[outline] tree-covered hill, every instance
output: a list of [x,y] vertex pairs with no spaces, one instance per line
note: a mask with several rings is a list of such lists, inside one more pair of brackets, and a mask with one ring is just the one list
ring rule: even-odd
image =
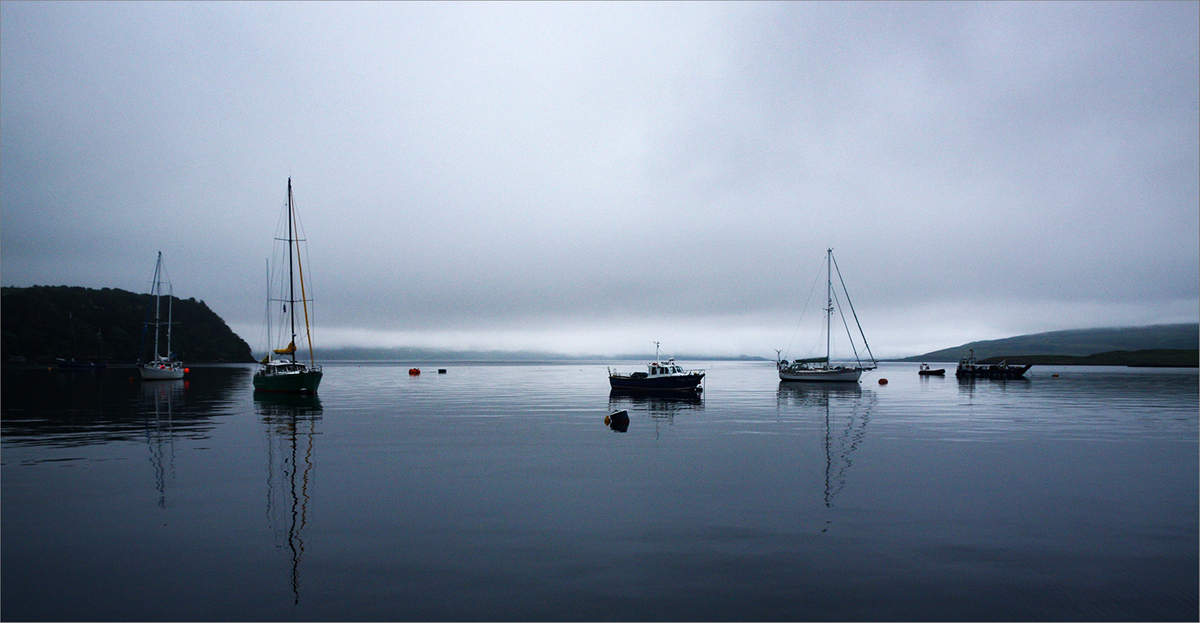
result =
[[[971,349],[979,360],[995,358],[1042,357],[1061,356],[1079,358],[1117,351],[1139,351],[1158,350],[1195,351],[1200,345],[1200,324],[1172,324],[1132,327],[1068,330],[1026,335],[996,340],[979,341],[903,359],[903,361],[955,361],[966,357]],[[1041,358],[1038,362],[1051,360]]]
[[1032,355],[1008,357],[993,357],[981,360],[981,363],[999,363],[1004,360],[1013,365],[1035,364],[1042,365],[1094,365],[1140,367],[1200,367],[1200,349],[1146,349],[1133,351],[1118,351],[1099,353],[1087,356],[1049,355]]
[[[130,363],[151,358],[154,338],[153,326],[146,327],[146,323],[153,321],[153,298],[149,295],[108,288],[96,289],[66,286],[35,286],[26,288],[0,287],[0,361],[48,362],[57,358],[106,361],[113,364]],[[186,363],[254,362],[250,346],[232,331],[225,322],[201,300],[173,298],[172,350]],[[167,312],[167,296],[160,301],[164,320]],[[165,334],[160,352],[165,352]]]

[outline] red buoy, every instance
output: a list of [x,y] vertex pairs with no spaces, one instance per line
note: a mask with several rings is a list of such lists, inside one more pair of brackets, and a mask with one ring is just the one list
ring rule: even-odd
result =
[[888,380],[885,378],[881,378],[878,382],[880,385],[884,385],[888,384]]

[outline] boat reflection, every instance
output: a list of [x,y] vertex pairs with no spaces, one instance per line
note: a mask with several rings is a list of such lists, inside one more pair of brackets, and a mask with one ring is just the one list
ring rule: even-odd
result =
[[112,369],[61,373],[56,369],[38,368],[6,368],[1,376],[0,435],[6,447],[73,448],[114,443],[145,443],[149,436],[159,435],[165,444],[169,435],[198,438],[215,427],[211,410],[198,406],[201,401],[217,392],[211,388],[172,382],[155,390],[144,387],[125,371]]
[[824,421],[825,472],[824,503],[827,508],[833,508],[835,498],[846,487],[855,452],[865,440],[868,425],[877,400],[875,392],[863,389],[857,384],[835,383],[800,383],[780,382],[777,399],[779,406],[810,408],[822,413]]
[[305,551],[304,530],[306,526],[311,493],[310,487],[315,466],[314,461],[315,440],[322,413],[320,398],[314,394],[286,394],[254,392],[255,408],[266,433],[268,444],[267,495],[267,514],[273,532],[275,548],[290,561],[290,583],[295,605],[300,602],[300,564]]
[[968,400],[973,400],[976,396],[977,387],[986,393],[992,390],[1003,392],[1012,387],[1020,388],[1031,385],[1031,380],[1025,376],[1015,379],[976,377],[964,377],[960,376],[956,378],[959,394]]
[[143,423],[144,438],[150,454],[150,462],[154,471],[155,485],[158,494],[157,507],[164,509],[167,505],[167,483],[175,480],[175,444],[174,417],[175,405],[182,406],[186,381],[179,379],[141,385],[142,410],[146,414]]
[[831,398],[840,399],[847,399],[860,397],[864,392],[860,383],[831,382],[802,382],[780,381],[777,395],[780,405],[827,407]]
[[647,413],[656,426],[656,435],[660,423],[673,424],[675,415],[682,412],[703,411],[704,402],[702,393],[689,391],[684,392],[674,391],[659,392],[647,391],[635,391],[612,389],[609,398],[609,411],[627,410],[630,414]]

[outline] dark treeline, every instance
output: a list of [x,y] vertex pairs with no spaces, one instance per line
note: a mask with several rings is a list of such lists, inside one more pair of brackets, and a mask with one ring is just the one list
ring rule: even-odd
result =
[[[40,363],[51,362],[58,358],[102,361],[115,364],[132,363],[152,357],[154,328],[144,324],[153,321],[153,296],[109,288],[95,289],[66,286],[35,286],[27,288],[0,287],[0,326],[2,333],[0,344],[0,360],[6,362],[23,361]],[[202,301],[173,297],[172,350],[186,363],[254,362],[250,346],[232,331],[225,322]],[[162,297],[161,308],[165,323],[168,306],[168,297]],[[166,351],[165,332],[161,336],[161,353]]]

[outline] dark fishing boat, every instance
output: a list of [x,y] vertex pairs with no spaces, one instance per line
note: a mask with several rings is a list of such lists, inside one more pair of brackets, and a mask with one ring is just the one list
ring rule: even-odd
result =
[[1027,365],[1008,365],[1006,361],[1002,361],[996,364],[982,364],[977,362],[971,349],[969,357],[959,361],[956,373],[956,378],[1020,379],[1031,368],[1031,364]]
[[700,384],[705,375],[705,370],[686,370],[676,364],[673,358],[663,361],[658,360],[658,344],[656,341],[656,360],[647,364],[647,371],[624,374],[609,369],[610,386],[613,390],[632,391],[700,391]]
[[922,363],[920,366],[918,373],[921,376],[944,376],[945,372],[945,369],[931,369],[928,364]]

